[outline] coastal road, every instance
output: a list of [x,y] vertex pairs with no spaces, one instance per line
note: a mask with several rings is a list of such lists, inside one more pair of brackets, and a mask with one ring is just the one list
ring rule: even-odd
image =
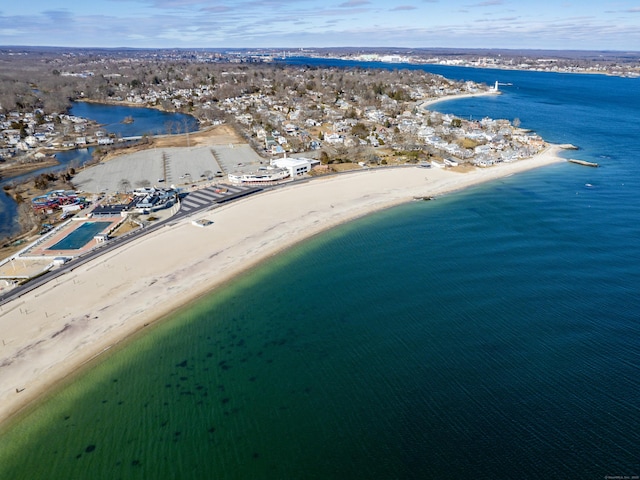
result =
[[84,254],[74,258],[57,269],[48,272],[0,296],[0,306],[5,304],[49,282],[106,253],[114,250],[147,234],[166,226],[170,226],[183,219],[210,209],[222,204],[238,200],[244,197],[263,191],[263,188],[243,186],[224,186],[225,192],[222,187],[209,187],[186,194],[181,200],[181,206],[178,212],[170,218],[131,232],[122,236],[114,238],[98,246]]
[[[0,296],[0,306],[5,304],[46,283],[65,274],[105,253],[109,252],[146,234],[157,230],[165,226],[170,226],[187,217],[193,216],[218,206],[259,192],[288,187],[292,182],[288,182],[280,184],[262,187],[256,187],[240,185],[228,185],[212,186],[190,192],[181,197],[181,206],[178,212],[169,218],[119,237],[114,238],[96,247],[85,254],[74,258],[59,268],[48,272]],[[379,167],[383,169],[410,168],[416,165],[402,165]],[[363,170],[356,170],[348,172],[343,172],[334,175],[344,175],[357,174]],[[295,179],[296,184],[313,181],[312,178]],[[368,172],[375,169],[367,169]]]

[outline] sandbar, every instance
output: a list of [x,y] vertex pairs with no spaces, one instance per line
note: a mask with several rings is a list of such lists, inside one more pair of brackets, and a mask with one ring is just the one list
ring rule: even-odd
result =
[[[532,158],[463,173],[448,169],[408,167],[369,169],[294,183],[284,187],[254,195],[164,227],[100,257],[0,307],[0,421],[5,421],[89,361],[151,323],[221,285],[252,266],[320,232],[369,213],[421,197],[435,196],[564,160],[558,156],[559,146],[549,146],[546,150]],[[203,228],[192,225],[192,221],[205,218],[213,223]]]

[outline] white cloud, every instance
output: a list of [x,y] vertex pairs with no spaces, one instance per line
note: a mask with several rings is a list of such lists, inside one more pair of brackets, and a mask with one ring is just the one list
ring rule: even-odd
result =
[[370,4],[372,2],[365,0],[350,0],[348,1],[343,3],[338,6],[341,8],[350,8],[359,7]]
[[416,10],[417,8],[417,7],[409,5],[403,5],[395,7],[390,11],[405,11]]
[[[615,21],[592,10],[580,18],[562,13],[541,11],[535,16],[510,2],[508,14],[502,1],[451,0],[451,4],[432,0],[423,0],[419,3],[398,3],[357,0],[319,3],[315,0],[253,0],[234,2],[230,0],[212,2],[201,0],[108,0],[119,3],[115,9],[113,3],[91,3],[91,10],[109,13],[83,13],[80,8],[52,8],[41,13],[7,15],[0,13],[0,44],[30,44],[34,45],[164,47],[340,46],[477,47],[640,50],[640,30],[636,26],[636,15],[617,13],[622,17]],[[501,16],[487,16],[483,7],[503,5]],[[462,5],[469,7],[464,15],[457,14]],[[640,7],[628,9],[628,13],[640,13]],[[419,9],[426,14],[419,16],[412,12]]]
[[488,0],[479,3],[468,5],[465,6],[470,7],[480,7],[493,6],[502,5],[504,1],[500,0]]

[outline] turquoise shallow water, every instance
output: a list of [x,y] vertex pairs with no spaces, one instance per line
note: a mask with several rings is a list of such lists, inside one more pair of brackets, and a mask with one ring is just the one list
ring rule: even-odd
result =
[[[581,88],[592,91],[591,77],[566,78],[528,73],[492,106],[495,116],[515,117],[514,110],[532,112],[522,124],[584,147],[571,156],[600,159],[600,170],[562,163],[426,202],[416,202],[365,217],[303,243],[151,330],[71,384],[0,437],[0,478],[382,478],[599,478],[640,473],[639,445],[640,397],[640,299],[640,219],[638,149],[631,133],[638,120],[637,96],[618,105],[615,95],[594,98],[575,94]],[[481,100],[440,104],[439,109],[462,113],[483,108]],[[637,88],[637,83],[597,76],[615,94],[617,88]],[[573,92],[561,116],[557,110],[564,87]],[[546,82],[558,89],[539,87]]]

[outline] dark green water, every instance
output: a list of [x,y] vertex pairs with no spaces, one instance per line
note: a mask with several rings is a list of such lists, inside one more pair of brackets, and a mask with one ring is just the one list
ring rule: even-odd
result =
[[[588,478],[640,474],[640,296],[640,151],[632,133],[640,121],[639,97],[618,95],[638,86],[623,79],[582,76],[548,76],[529,73],[530,89],[518,73],[522,93],[507,93],[490,104],[495,116],[514,117],[513,110],[527,111],[532,128],[548,129],[585,148],[574,156],[600,161],[600,170],[562,163],[428,202],[417,202],[363,218],[304,243],[169,319],[86,373],[0,436],[0,479],[47,478],[259,479]],[[476,99],[451,105],[451,111],[479,109]],[[571,102],[558,114],[559,105],[568,98]],[[546,80],[558,88],[541,88]]]
[[[634,447],[640,439],[637,431],[628,429],[628,420],[638,418],[637,345],[629,339],[637,334],[638,302],[619,307],[627,299],[628,289],[597,279],[599,267],[629,275],[630,268],[622,258],[602,251],[591,255],[591,265],[582,265],[582,255],[564,253],[578,231],[573,225],[551,219],[576,207],[549,202],[555,188],[544,187],[553,176],[565,174],[568,165],[559,165],[544,173],[538,172],[428,203],[415,203],[365,218],[322,236],[282,256],[157,327],[65,389],[0,440],[0,478],[460,478],[473,474],[473,478],[536,478],[556,472],[596,476],[637,466]],[[533,195],[537,201],[517,225],[502,219],[514,202]],[[575,192],[567,192],[565,203],[575,199]]]

